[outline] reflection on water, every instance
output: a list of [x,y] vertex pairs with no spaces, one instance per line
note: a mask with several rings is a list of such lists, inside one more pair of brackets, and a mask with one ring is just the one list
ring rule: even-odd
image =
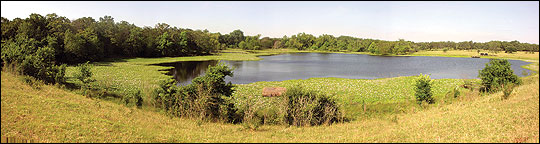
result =
[[[221,61],[234,68],[234,77],[226,77],[225,81],[230,81],[235,84],[244,84],[259,81],[279,81],[295,79],[305,79],[315,77],[332,77],[358,79],[371,79],[404,76],[411,76],[421,74],[430,74],[433,79],[449,78],[460,79],[472,79],[477,78],[479,69],[480,71],[490,59],[437,57],[407,56],[377,56],[350,54],[318,53],[295,53],[270,56],[260,56],[264,60],[256,61]],[[203,74],[209,65],[215,65],[219,62],[214,60],[212,61],[196,61],[169,63],[159,65],[174,66],[167,75],[173,75],[180,84],[187,84],[191,82],[191,79]],[[519,76],[523,76],[524,71],[530,73],[530,70],[519,67],[530,63],[516,60],[509,60],[514,73]]]
[[178,85],[185,85],[190,84],[192,79],[198,76],[203,75],[204,75],[207,69],[210,65],[214,66],[219,62],[215,60],[210,60],[212,61],[187,61],[171,63],[165,63],[159,64],[157,65],[164,66],[172,66],[175,68],[167,70],[170,71],[165,74],[170,75],[171,75],[179,82]]

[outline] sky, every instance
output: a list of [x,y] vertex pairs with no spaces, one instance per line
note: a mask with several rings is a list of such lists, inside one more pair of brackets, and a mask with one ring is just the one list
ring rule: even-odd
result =
[[97,20],[105,15],[112,16],[116,22],[125,21],[140,26],[154,26],[158,23],[164,23],[181,28],[199,29],[224,34],[240,29],[247,35],[261,34],[261,37],[269,37],[280,38],[285,35],[289,36],[303,32],[317,36],[324,34],[353,36],[359,38],[368,38],[394,41],[400,39],[418,42],[445,41],[466,41],[485,42],[493,40],[508,41],[516,40],[523,42],[539,44],[539,1],[487,1],[465,2],[451,1],[447,2],[437,1],[428,2],[422,1],[331,1],[294,1],[274,1],[270,2],[256,1],[145,1],[79,1],[75,2],[53,1],[42,2],[38,1],[1,1],[1,16],[11,20],[17,17],[26,19],[32,12],[43,15],[54,13],[60,16],[64,16],[72,20],[83,17],[91,17]]

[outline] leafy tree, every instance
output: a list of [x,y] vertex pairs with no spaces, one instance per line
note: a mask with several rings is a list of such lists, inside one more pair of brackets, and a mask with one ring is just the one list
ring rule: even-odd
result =
[[482,81],[483,90],[489,92],[495,91],[503,85],[506,85],[511,83],[515,84],[519,84],[522,82],[521,81],[518,76],[514,74],[512,69],[511,68],[511,64],[507,61],[509,60],[501,59],[490,59],[489,63],[486,63],[486,64],[485,68],[479,71],[479,77]]
[[11,39],[2,45],[1,55],[3,63],[10,64],[16,64],[18,69],[22,71],[22,74],[30,76],[42,80],[46,83],[64,83],[65,65],[57,66],[55,60],[55,55],[54,49],[46,46],[41,47],[39,42],[33,38],[29,38],[25,35],[22,34],[17,36],[15,40]]
[[505,48],[505,53],[512,53],[517,51],[517,48],[514,46],[509,46]]

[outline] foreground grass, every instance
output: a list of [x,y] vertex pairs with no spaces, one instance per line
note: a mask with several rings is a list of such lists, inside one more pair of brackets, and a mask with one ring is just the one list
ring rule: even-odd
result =
[[[372,80],[360,79],[330,78],[314,78],[294,80],[278,81],[267,81],[244,84],[237,85],[235,93],[233,95],[238,106],[242,107],[248,100],[260,102],[266,108],[273,107],[274,98],[262,97],[262,89],[265,87],[292,87],[298,85],[306,89],[320,92],[333,97],[338,100],[338,103],[344,106],[346,115],[350,118],[356,119],[364,114],[363,107],[365,104],[369,114],[394,113],[401,112],[403,107],[415,106],[414,85],[418,76],[408,76],[406,77],[385,78]],[[463,91],[465,89],[458,87],[465,82],[460,79],[434,79],[432,82],[432,89],[435,99],[440,100],[444,99],[448,91],[458,88]],[[479,80],[472,79],[472,83]]]
[[244,129],[241,125],[199,122],[194,120],[179,118],[171,118],[159,113],[144,109],[133,108],[98,99],[90,99],[46,84],[37,89],[22,82],[20,77],[3,71],[1,77],[1,129],[2,137],[13,137],[36,140],[40,142],[534,142],[539,143],[539,88],[538,75],[524,78],[524,84],[516,88],[508,100],[501,100],[502,92],[481,96],[473,94],[466,94],[455,100],[450,104],[434,105],[414,111],[382,117],[353,121],[349,123],[336,124],[329,126],[301,127],[271,126],[265,125],[257,130]]

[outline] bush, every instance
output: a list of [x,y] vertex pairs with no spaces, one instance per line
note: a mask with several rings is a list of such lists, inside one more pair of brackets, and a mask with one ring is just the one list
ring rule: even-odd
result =
[[18,67],[16,69],[20,70],[23,75],[31,76],[37,79],[42,80],[46,83],[64,83],[65,65],[60,65],[62,66],[55,65],[55,49],[46,46],[42,47],[39,47],[39,42],[34,39],[23,36],[16,36],[18,37],[14,40],[11,39],[7,41],[2,43],[2,47],[1,56],[3,64],[4,65],[14,64]]
[[507,60],[503,59],[490,59],[490,62],[486,64],[485,68],[479,71],[479,76],[482,81],[482,90],[488,92],[493,92],[500,88],[502,86],[500,85],[505,85],[511,83],[520,85],[521,81],[518,76],[513,73],[513,71],[510,66],[511,65]]
[[330,124],[336,122],[342,122],[344,118],[343,115],[334,99],[332,99],[328,96],[312,91],[305,90],[298,86],[294,87],[288,88],[284,99],[287,103],[287,113],[285,119],[286,123],[290,125],[301,126],[313,125]]
[[205,75],[193,79],[191,84],[181,87],[177,87],[175,79],[169,79],[161,82],[159,87],[154,92],[154,98],[157,104],[159,105],[170,114],[177,116],[196,117],[196,118],[212,120],[222,120],[234,123],[238,122],[242,119],[230,99],[233,92],[233,87],[232,83],[225,83],[225,77],[233,75],[232,70],[223,64],[217,64],[219,65],[209,67]]
[[93,82],[96,80],[92,78],[93,73],[91,72],[92,66],[88,61],[86,63],[80,64],[76,67],[77,69],[77,73],[74,74],[74,77],[82,82],[82,83],[86,85],[91,82]]
[[434,103],[434,100],[432,96],[433,95],[431,89],[431,80],[429,76],[430,75],[424,75],[420,74],[419,78],[416,82],[415,93],[416,100],[418,104],[420,104],[424,101],[430,104]]
[[140,90],[132,94],[124,95],[123,98],[122,98],[125,105],[129,105],[130,103],[134,103],[137,107],[141,107],[142,105],[143,100],[141,94]]
[[457,98],[460,94],[460,92],[458,88],[457,87],[453,89],[453,94],[454,98]]

